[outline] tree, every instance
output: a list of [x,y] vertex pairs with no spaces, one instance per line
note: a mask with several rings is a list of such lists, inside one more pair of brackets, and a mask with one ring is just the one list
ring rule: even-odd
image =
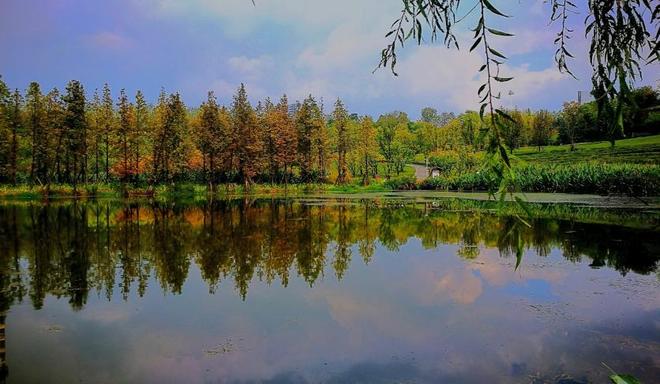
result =
[[93,161],[91,172],[93,175],[94,182],[99,182],[100,178],[100,160],[101,142],[103,122],[101,114],[101,102],[98,90],[95,90],[93,94],[92,99],[87,108],[88,134],[88,148],[92,151]]
[[259,134],[256,114],[254,110],[247,99],[247,95],[244,84],[241,84],[237,91],[232,104],[231,114],[232,118],[232,140],[234,144],[234,155],[237,161],[237,169],[247,190],[252,184],[260,164],[263,147],[262,137]]
[[570,149],[571,151],[575,150],[575,142],[580,116],[580,104],[576,102],[565,102],[563,105],[563,109],[559,116],[558,122],[559,132],[559,138],[561,142],[570,143]]
[[101,134],[104,147],[105,163],[104,161],[105,173],[105,183],[109,182],[110,178],[110,145],[115,127],[116,123],[115,122],[116,120],[113,101],[109,85],[106,83],[103,88],[102,94],[101,109],[100,113],[102,124]]
[[482,122],[477,112],[471,111],[467,111],[459,116],[458,119],[460,123],[460,134],[462,142],[466,145],[472,148],[475,152],[483,148],[483,144],[481,138],[481,130]]
[[386,163],[386,177],[389,178],[395,167],[395,158],[396,154],[394,145],[395,141],[395,137],[397,130],[407,129],[409,120],[406,114],[402,112],[393,112],[391,113],[380,116],[377,122],[378,131],[377,135],[377,139],[380,151]]
[[212,91],[207,94],[207,101],[201,105],[199,113],[198,130],[197,135],[199,148],[208,163],[207,178],[211,191],[217,179],[218,169],[222,162],[222,156],[225,152],[227,144],[227,137],[229,130],[229,122],[226,116],[221,115],[221,111],[213,92]]
[[431,107],[426,107],[421,110],[421,121],[427,123],[434,124],[435,126],[438,122],[439,117],[436,109]]
[[357,157],[361,164],[362,180],[363,185],[369,185],[369,174],[370,169],[375,162],[377,154],[378,154],[376,136],[376,129],[372,119],[368,116],[364,116],[360,121],[358,134],[356,135],[357,143],[356,141]]
[[17,181],[18,163],[19,139],[19,135],[22,131],[23,121],[21,108],[23,100],[17,88],[12,94],[7,117],[10,135],[9,144],[9,178],[12,184],[16,185]]
[[323,149],[319,147],[324,144],[325,135],[323,131],[324,125],[321,109],[313,97],[310,94],[303,102],[298,109],[295,117],[297,130],[299,162],[300,168],[300,177],[303,182],[309,182],[315,179],[313,172],[315,163],[320,164],[317,172],[322,172],[321,169],[324,161],[323,154]]
[[47,161],[47,152],[48,148],[47,143],[48,139],[46,131],[45,110],[43,96],[38,83],[32,82],[29,86],[26,96],[27,124],[31,139],[31,152],[30,179],[33,184],[36,181],[40,183],[47,177],[48,170]]
[[178,93],[168,95],[167,97],[163,89],[160,94],[158,103],[155,109],[153,158],[152,171],[152,182],[158,183],[163,182],[174,184],[176,178],[183,168],[186,161],[187,149],[185,141],[188,131],[187,113],[185,106]]
[[408,129],[407,125],[398,124],[395,128],[391,149],[391,158],[392,164],[397,175],[404,171],[406,164],[411,161],[414,154],[413,148],[414,144],[414,136]]
[[336,180],[336,184],[345,184],[347,180],[347,161],[346,156],[349,149],[348,114],[340,99],[337,99],[333,113],[333,122],[336,133],[336,139],[337,163],[338,175]]
[[274,110],[275,116],[275,124],[274,128],[275,140],[275,162],[278,168],[283,169],[285,186],[288,184],[288,179],[289,171],[296,159],[297,155],[297,134],[296,127],[289,113],[289,108],[287,96],[283,95]]
[[541,110],[536,113],[534,119],[532,135],[532,141],[537,147],[540,152],[542,146],[547,145],[552,135],[554,122],[554,118],[549,112],[545,110]]
[[510,111],[506,112],[511,116],[511,120],[507,120],[503,125],[501,130],[504,142],[508,148],[512,151],[517,148],[523,145],[524,141],[523,134],[523,118],[522,113],[517,109]]
[[117,104],[119,117],[119,122],[117,132],[117,137],[120,148],[119,148],[121,159],[118,171],[121,182],[123,186],[135,173],[132,167],[130,147],[130,143],[134,140],[135,132],[135,113],[134,106],[129,101],[125,89],[121,89],[119,99]]
[[49,140],[49,161],[51,164],[49,175],[47,182],[47,189],[54,178],[57,183],[63,181],[63,169],[66,155],[65,150],[66,128],[64,124],[66,113],[63,99],[58,89],[54,88],[46,95],[46,115],[47,129]]
[[0,74],[0,183],[9,180],[8,171],[10,160],[10,131],[8,125],[8,115],[10,107],[10,93],[9,89],[2,79]]
[[65,111],[64,124],[66,128],[66,148],[68,153],[67,160],[69,180],[73,185],[75,193],[79,181],[86,182],[86,135],[87,123],[85,113],[86,101],[83,86],[76,80],[72,80],[67,85],[66,90],[66,94],[63,99],[65,103]]
[[150,131],[149,126],[149,108],[144,98],[142,91],[138,90],[135,97],[135,127],[133,139],[131,143],[132,145],[132,151],[135,163],[134,168],[136,171],[134,181],[136,185],[139,180],[139,176],[142,172],[144,168],[141,163],[142,158],[141,157],[144,145]]

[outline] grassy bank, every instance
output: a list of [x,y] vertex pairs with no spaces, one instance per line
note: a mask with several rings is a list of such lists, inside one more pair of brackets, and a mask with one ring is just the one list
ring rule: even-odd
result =
[[514,154],[518,159],[527,163],[544,163],[563,164],[581,162],[620,163],[653,164],[660,164],[660,135],[618,140],[613,148],[610,143],[605,141],[599,142],[577,143],[574,150],[568,145],[542,147],[540,152],[537,147],[526,147],[515,150]]

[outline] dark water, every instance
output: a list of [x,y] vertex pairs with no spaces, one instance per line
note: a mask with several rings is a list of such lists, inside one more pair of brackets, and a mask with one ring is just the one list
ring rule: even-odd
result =
[[0,204],[0,300],[5,341],[2,357],[2,379],[13,383],[217,382],[222,383],[566,383],[607,382],[607,365],[621,373],[631,373],[649,384],[660,378],[660,280],[657,269],[660,258],[659,215],[655,212],[612,211],[566,206],[534,206],[529,228],[516,218],[490,212],[474,202],[390,200],[383,198],[366,200],[269,200],[172,203],[126,203],[110,201],[43,205],[36,203]]

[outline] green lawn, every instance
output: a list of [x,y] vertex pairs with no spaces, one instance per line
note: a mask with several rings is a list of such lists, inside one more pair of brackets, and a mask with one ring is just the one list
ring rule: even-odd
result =
[[615,148],[611,147],[609,142],[604,142],[577,143],[575,151],[570,151],[570,145],[554,146],[546,146],[539,152],[537,147],[524,147],[514,151],[515,156],[519,159],[529,163],[570,163],[592,161],[611,163],[633,163],[660,164],[660,135],[626,139],[616,141]]

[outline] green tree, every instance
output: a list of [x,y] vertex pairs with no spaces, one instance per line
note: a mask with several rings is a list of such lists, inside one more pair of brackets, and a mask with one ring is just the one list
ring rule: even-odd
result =
[[8,115],[10,107],[10,93],[9,89],[2,79],[0,74],[0,182],[5,182],[9,180],[9,176],[10,150],[10,133],[8,121]]
[[23,99],[17,88],[11,95],[11,99],[7,116],[7,120],[9,129],[9,178],[12,184],[16,185],[17,181],[18,167],[19,137],[22,133],[23,125],[22,109]]
[[362,179],[362,185],[369,185],[369,176],[370,170],[373,166],[375,164],[378,153],[378,147],[376,138],[377,134],[375,126],[372,119],[368,116],[364,116],[360,121],[358,134],[356,136],[356,147],[357,157],[361,165]]
[[580,104],[576,102],[565,102],[563,105],[563,109],[560,114],[558,119],[559,137],[560,141],[564,143],[569,143],[571,151],[575,150],[575,143],[580,117]]
[[285,186],[288,184],[290,170],[297,158],[297,132],[295,123],[289,114],[289,108],[287,96],[283,95],[274,110],[275,116],[274,132],[275,162],[278,168],[283,170]]
[[44,98],[38,83],[32,82],[29,86],[27,91],[26,98],[27,124],[31,139],[31,152],[30,179],[31,183],[37,182],[41,184],[47,176],[48,170],[48,166],[47,161],[48,157],[47,153],[48,149],[48,137],[46,129],[45,113]]
[[54,88],[46,95],[46,114],[47,128],[49,140],[49,161],[51,164],[49,176],[47,184],[54,180],[58,182],[63,181],[63,173],[66,160],[66,127],[64,124],[66,113],[64,102],[58,89]]
[[132,143],[132,151],[135,164],[134,167],[136,174],[134,180],[136,184],[139,180],[139,175],[144,169],[141,163],[142,159],[142,153],[150,132],[149,123],[150,111],[143,94],[141,90],[137,90],[135,98],[135,128]]
[[545,110],[540,110],[535,114],[534,118],[532,136],[532,141],[537,147],[540,152],[543,146],[548,145],[550,139],[552,135],[554,126],[554,119],[551,113]]
[[101,110],[100,112],[102,124],[101,134],[104,147],[104,153],[105,159],[104,163],[105,173],[105,183],[109,182],[110,178],[110,146],[116,126],[116,117],[112,95],[108,84],[107,83],[103,86],[101,105]]
[[99,182],[100,177],[101,144],[103,123],[101,112],[101,102],[98,90],[95,90],[93,94],[91,102],[89,102],[87,109],[88,133],[88,149],[92,152],[93,160],[93,164],[91,164],[91,173],[93,176],[94,182]]
[[207,181],[212,191],[214,187],[214,184],[217,180],[219,170],[226,152],[228,131],[230,123],[226,117],[222,115],[214,93],[212,91],[207,94],[207,101],[201,105],[199,113],[198,130],[197,135],[199,148],[203,155],[206,162],[208,162]]
[[349,125],[348,113],[340,99],[337,99],[333,113],[333,123],[336,133],[336,139],[337,165],[338,175],[336,180],[336,184],[345,184],[347,181],[347,175],[348,171],[347,166],[347,161],[346,157],[349,150],[349,136],[348,123]]
[[165,92],[161,91],[158,103],[155,109],[155,118],[154,125],[155,133],[154,137],[152,173],[153,182],[157,183],[164,182],[174,184],[176,178],[182,170],[186,162],[187,149],[185,141],[188,132],[187,112],[184,104],[179,94],[177,93],[166,96]]
[[69,180],[73,185],[75,194],[79,182],[86,182],[86,136],[87,124],[85,112],[86,105],[84,89],[80,82],[73,80],[67,84],[66,90],[66,94],[63,98],[65,105],[65,111],[64,124],[66,128],[66,147],[68,155],[67,160]]
[[[300,168],[300,177],[303,182],[309,182],[315,179],[313,172],[315,163],[322,165],[324,160],[323,155],[323,151],[320,147],[323,143],[325,137],[324,132],[324,125],[321,109],[315,99],[310,94],[303,102],[298,109],[295,117],[297,130],[299,162]],[[320,173],[322,166],[317,168]]]
[[380,116],[376,124],[378,128],[377,140],[380,151],[386,163],[386,172],[385,176],[389,178],[395,169],[395,156],[397,156],[397,151],[401,153],[400,149],[402,149],[400,145],[395,149],[395,137],[398,129],[399,130],[407,129],[409,120],[406,114],[402,112],[394,112]]

